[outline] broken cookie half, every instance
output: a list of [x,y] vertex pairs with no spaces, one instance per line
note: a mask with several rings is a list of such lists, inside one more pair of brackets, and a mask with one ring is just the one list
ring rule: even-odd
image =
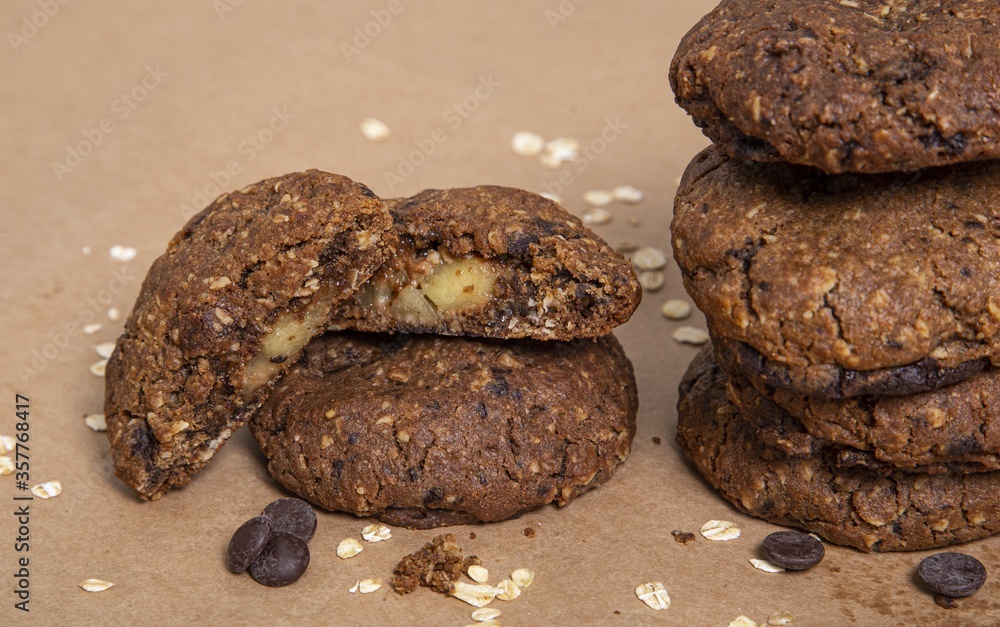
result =
[[341,302],[335,309],[331,328],[381,332],[409,332],[501,338],[527,338],[550,340],[602,337],[629,318],[641,300],[641,289],[629,262],[575,217],[550,200],[526,191],[494,185],[469,188],[424,191],[410,198],[387,201],[393,214],[399,243],[397,250],[354,296]]
[[125,329],[107,365],[105,410],[115,474],[145,499],[155,500],[172,488],[187,484],[259,405],[284,367],[295,361],[306,344],[326,324],[332,306],[352,294],[393,251],[395,240],[391,217],[384,202],[364,186],[345,177],[313,170],[265,180],[221,197],[189,221],[150,268]]

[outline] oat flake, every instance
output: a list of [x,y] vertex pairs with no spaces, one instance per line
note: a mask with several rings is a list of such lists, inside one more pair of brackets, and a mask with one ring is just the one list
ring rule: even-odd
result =
[[715,520],[710,520],[703,525],[700,530],[701,535],[709,540],[718,541],[730,541],[739,537],[741,532],[739,528],[731,521]]
[[489,577],[488,569],[480,565],[471,565],[468,569],[467,574],[472,580],[478,583],[485,583],[488,581]]
[[527,588],[532,584],[535,577],[535,573],[533,570],[526,568],[518,568],[511,573],[510,578],[513,581],[521,588]]
[[784,572],[785,568],[779,566],[767,560],[761,559],[753,558],[748,560],[755,568],[764,572],[773,573]]
[[665,302],[661,308],[661,314],[666,318],[672,320],[682,320],[688,318],[692,312],[692,307],[690,303],[684,300],[676,299],[672,299]]
[[108,589],[114,586],[114,583],[97,579],[86,579],[78,584],[80,588],[88,592],[100,592]]
[[706,344],[710,339],[709,335],[706,331],[692,327],[684,326],[675,330],[672,335],[675,341],[683,344],[700,345]]
[[372,543],[383,541],[391,538],[391,529],[385,525],[380,523],[368,525],[362,529],[361,535],[365,541]]
[[653,610],[664,610],[669,608],[671,603],[669,595],[660,581],[654,581],[641,584],[635,588],[635,595],[645,604]]
[[336,552],[339,558],[344,559],[348,559],[357,555],[363,550],[363,545],[354,538],[349,537],[342,540],[338,545]]
[[101,377],[105,377],[106,366],[108,361],[107,359],[103,359],[90,365],[89,370],[94,376]]
[[52,481],[36,485],[31,488],[31,493],[37,497],[43,499],[53,498],[60,495],[62,491],[62,486],[60,481]]
[[362,120],[359,124],[359,129],[363,136],[370,141],[379,142],[387,140],[391,133],[389,126],[381,120],[371,117],[369,117]]
[[0,476],[4,476],[9,475],[13,473],[15,469],[15,465],[13,459],[8,456],[0,456]]
[[94,431],[99,432],[103,432],[107,430],[105,414],[99,413],[97,414],[89,414],[84,417],[84,421],[87,426]]
[[475,621],[480,622],[491,621],[496,619],[501,615],[501,611],[494,608],[480,608],[473,611],[471,617]]

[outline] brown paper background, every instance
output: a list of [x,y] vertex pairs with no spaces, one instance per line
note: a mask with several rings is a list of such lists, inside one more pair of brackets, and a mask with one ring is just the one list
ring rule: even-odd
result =
[[[59,479],[65,490],[58,498],[30,503],[30,614],[14,611],[15,560],[14,477],[0,479],[0,623],[77,624],[196,623],[391,625],[464,625],[473,608],[423,589],[403,598],[386,587],[365,597],[346,592],[358,578],[388,578],[396,561],[437,533],[394,529],[393,537],[344,562],[334,555],[340,539],[358,535],[365,521],[345,514],[321,513],[308,573],[289,589],[268,589],[224,569],[223,552],[233,530],[283,491],[270,479],[248,433],[241,431],[190,486],[152,504],[140,502],[112,476],[105,438],[83,426],[83,414],[102,411],[103,381],[89,374],[94,344],[115,339],[122,327],[104,314],[112,304],[127,315],[146,270],[187,217],[196,189],[210,196],[270,176],[312,166],[349,175],[386,197],[437,187],[493,183],[544,191],[560,174],[510,152],[510,136],[520,129],[592,142],[612,119],[625,128],[581,170],[577,165],[563,168],[573,178],[561,193],[568,209],[580,212],[582,192],[628,182],[646,191],[640,206],[615,205],[613,223],[596,229],[612,243],[627,239],[669,250],[668,227],[677,176],[707,141],[673,102],[666,77],[669,61],[682,34],[715,4],[713,0],[654,1],[358,2],[285,1],[70,2],[44,20],[44,0],[7,0],[1,12],[3,30],[19,34],[32,17],[45,25],[20,44],[1,45],[0,272],[2,336],[0,434],[14,431],[14,393],[31,397],[31,483]],[[453,528],[467,552],[481,556],[495,580],[522,565],[537,571],[536,583],[513,603],[494,602],[504,625],[725,625],[742,613],[760,622],[776,611],[789,611],[796,625],[992,625],[1000,622],[1000,538],[961,547],[984,562],[995,578],[957,610],[942,610],[914,583],[914,567],[925,554],[870,555],[830,545],[824,563],[805,573],[766,574],[746,562],[774,526],[743,516],[719,498],[683,459],[673,442],[677,382],[696,349],[674,343],[669,334],[681,324],[660,317],[661,303],[684,295],[672,260],[665,289],[647,295],[632,320],[617,332],[636,366],[641,406],[633,455],[611,482],[561,510],[551,507],[502,524]],[[744,535],[734,542],[677,544],[670,531],[694,531],[713,517],[736,521]],[[105,119],[109,133],[60,181],[52,167]],[[392,185],[385,176],[438,129],[443,140],[402,183]],[[633,594],[636,584],[662,579],[674,604],[664,612],[649,611]],[[389,6],[398,10],[369,42],[348,60],[341,47]],[[491,79],[498,84],[459,125],[449,110]],[[366,116],[379,117],[393,128],[389,141],[371,144],[356,128]],[[167,74],[136,93],[144,99],[126,114],[119,97],[142,83],[149,67]],[[107,250],[116,243],[136,247],[139,256],[126,264],[111,260]],[[91,576],[116,583],[106,592],[88,595],[76,585]],[[277,109],[295,117],[271,136],[265,130]],[[261,132],[267,145],[252,154],[241,142]],[[97,335],[80,334],[82,323],[103,322]]]

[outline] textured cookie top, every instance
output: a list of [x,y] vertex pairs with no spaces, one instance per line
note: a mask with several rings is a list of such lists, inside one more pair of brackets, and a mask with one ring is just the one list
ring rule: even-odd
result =
[[868,551],[919,550],[970,541],[1000,532],[1000,471],[968,473],[944,472],[938,474],[867,468],[856,463],[842,463],[843,447],[824,446],[808,455],[790,454],[764,443],[758,431],[726,397],[727,376],[714,363],[708,347],[692,363],[681,381],[679,393],[677,443],[706,479],[739,510],[775,523],[814,531],[830,541]]
[[949,368],[987,356],[1000,363],[997,333],[1000,314],[1000,212],[995,199],[1000,189],[1000,161],[933,169],[911,174],[826,176],[811,169],[788,165],[744,162],[726,157],[718,148],[710,147],[691,162],[678,189],[672,226],[673,249],[686,287],[715,335],[749,345],[764,357],[792,371],[790,388],[819,394],[838,385],[848,371],[867,371],[933,360],[935,368]]
[[627,456],[635,430],[637,395],[631,363],[614,337],[567,342],[501,341],[426,335],[399,337],[371,334],[330,333],[312,342],[301,362],[281,380],[251,424],[273,476],[298,495],[329,509],[375,516],[390,523],[418,528],[501,520],[553,502],[563,505],[579,494],[606,481]]
[[784,161],[815,166],[831,173],[912,170],[937,165],[1000,157],[1000,7],[1000,3],[980,0],[772,0],[764,1],[724,0],[683,38],[673,60],[669,76],[677,101],[713,141],[721,144],[730,155],[760,161]]
[[107,369],[105,410],[116,473],[145,498],[157,498],[171,487],[185,484],[247,418],[287,359],[295,360],[298,350],[319,327],[333,303],[349,295],[381,262],[392,246],[391,217],[383,202],[365,187],[344,177],[313,170],[270,179],[220,197],[189,221],[151,267]]
[[641,289],[629,262],[577,218],[546,198],[523,190],[494,186],[424,191],[414,197],[389,201],[400,243],[399,253],[389,260],[360,292],[339,309],[334,327],[379,332],[412,332],[504,338],[565,339],[602,336],[629,319],[641,299]]

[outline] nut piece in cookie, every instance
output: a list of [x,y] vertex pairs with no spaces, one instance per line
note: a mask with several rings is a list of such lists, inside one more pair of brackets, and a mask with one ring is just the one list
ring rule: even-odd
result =
[[637,399],[632,367],[617,341],[610,335],[595,341],[552,342],[479,340],[428,335],[397,339],[386,335],[329,333],[310,344],[302,361],[283,378],[250,424],[274,478],[299,496],[325,508],[374,517],[393,525],[420,528],[503,520],[554,502],[562,506],[578,495],[608,480],[628,455],[635,430]]
[[642,292],[631,266],[625,258],[556,203],[524,190],[493,186],[426,191],[411,198],[388,201],[394,216],[400,248],[353,297],[337,307],[332,328],[379,332],[409,332],[488,337],[566,340],[581,337],[600,337],[628,319],[639,303]]
[[1000,36],[1000,2],[971,0],[910,0],[901,3],[882,0],[772,0],[768,2],[724,0],[682,39],[671,65],[670,79],[678,104],[689,112],[698,126],[731,156],[759,161],[782,161],[813,166],[831,173],[906,171],[947,164],[1000,157],[1000,49],[994,44]]
[[249,418],[282,370],[297,359],[302,347],[326,324],[330,309],[357,289],[383,261],[394,243],[390,215],[384,203],[364,186],[341,176],[313,170],[269,179],[222,196],[189,221],[150,268],[125,329],[107,365],[105,412],[115,474],[144,498],[155,500],[172,488],[182,486],[211,459],[228,437]]

